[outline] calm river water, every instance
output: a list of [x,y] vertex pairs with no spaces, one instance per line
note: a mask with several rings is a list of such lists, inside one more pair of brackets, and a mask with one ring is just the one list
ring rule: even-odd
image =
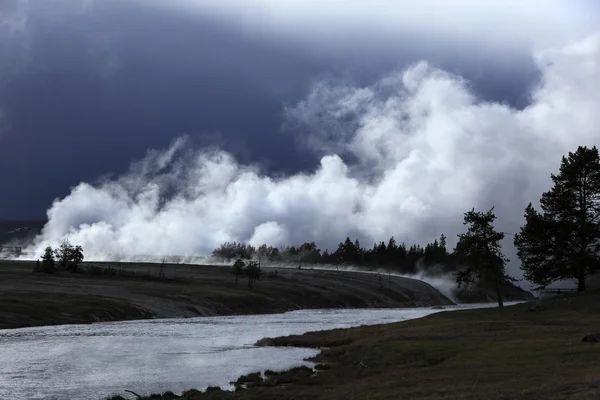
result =
[[[316,354],[317,350],[286,348],[257,348],[253,343],[262,338],[304,333],[310,331],[394,322],[422,317],[440,311],[427,308],[410,309],[348,309],[295,311],[282,314],[140,321],[57,326],[8,330],[0,330],[0,399],[58,399],[62,400],[103,399],[115,393],[129,399],[126,389],[145,394],[170,390],[177,393],[190,388],[202,389],[211,386],[228,387],[229,382],[246,373],[268,369],[281,370],[302,364],[304,359]],[[494,306],[486,304],[446,307],[447,310]]]

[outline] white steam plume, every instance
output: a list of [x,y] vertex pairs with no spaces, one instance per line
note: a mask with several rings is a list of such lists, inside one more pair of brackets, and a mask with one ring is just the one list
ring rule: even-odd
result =
[[[379,268],[375,269],[349,265],[311,265],[309,268],[317,270],[340,271],[349,271],[380,275],[382,280],[382,285],[385,286],[389,275],[399,277],[414,279],[422,281],[430,285],[435,288],[455,303],[460,303],[457,294],[457,290],[456,277],[450,272],[445,273],[437,266],[430,267],[427,271],[421,268],[419,272],[412,274],[401,274],[386,268]],[[433,269],[434,273],[430,273]]]
[[[358,237],[365,246],[394,235],[399,241],[424,242],[445,233],[451,241],[462,228],[462,214],[472,207],[485,208],[496,206],[500,229],[510,232],[518,230],[526,203],[537,200],[550,184],[549,174],[556,171],[562,155],[580,145],[595,145],[600,137],[600,34],[571,45],[538,53],[535,58],[541,73],[541,83],[532,91],[530,105],[521,110],[479,99],[470,91],[467,81],[421,62],[404,71],[393,72],[370,87],[339,86],[324,81],[316,85],[306,99],[285,113],[296,128],[306,128],[308,142],[328,150],[313,173],[274,179],[251,167],[241,165],[223,150],[186,150],[184,138],[176,141],[167,151],[152,151],[123,177],[94,186],[82,182],[64,199],[56,200],[48,212],[49,221],[32,250],[38,255],[47,244],[55,245],[64,238],[83,246],[88,257],[143,254],[154,255],[176,254],[185,256],[208,253],[224,241],[264,242],[277,245],[315,240],[322,248],[333,249],[345,236]],[[354,160],[350,165],[342,157]]]

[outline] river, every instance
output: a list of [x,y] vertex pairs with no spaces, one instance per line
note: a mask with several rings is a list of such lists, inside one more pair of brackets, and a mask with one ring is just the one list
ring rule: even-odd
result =
[[[299,334],[311,331],[394,322],[418,318],[440,311],[429,308],[408,309],[340,309],[295,311],[281,314],[154,320],[55,326],[6,330],[0,330],[0,399],[54,399],[59,400],[103,399],[116,393],[128,398],[124,390],[129,389],[141,394],[160,393],[170,390],[177,393],[190,388],[203,389],[209,386],[229,387],[229,382],[243,374],[266,369],[281,370],[302,364],[304,359],[316,354],[318,350],[293,348],[260,348],[253,345],[261,338]],[[486,304],[446,307],[447,310],[494,306]]]

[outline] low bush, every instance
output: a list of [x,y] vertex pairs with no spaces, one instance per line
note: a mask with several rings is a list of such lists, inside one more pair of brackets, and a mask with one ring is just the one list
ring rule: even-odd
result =
[[38,273],[46,273],[51,274],[55,272],[54,264],[42,263],[38,260],[37,260],[36,264],[33,270],[33,272]]

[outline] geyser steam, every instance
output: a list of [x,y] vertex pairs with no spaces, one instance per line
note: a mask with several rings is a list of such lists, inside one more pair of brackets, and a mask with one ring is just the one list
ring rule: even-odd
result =
[[340,86],[326,82],[317,83],[309,95],[295,107],[285,110],[289,125],[300,129],[308,143],[328,150],[312,173],[273,178],[252,167],[241,165],[229,154],[219,150],[187,149],[185,138],[179,139],[166,151],[150,151],[145,159],[132,165],[130,171],[119,178],[96,185],[79,183],[66,198],[56,200],[48,211],[49,221],[33,247],[37,256],[45,245],[55,245],[65,238],[84,247],[88,258],[102,258],[108,255],[205,255],[225,240],[278,245],[316,241],[322,249],[333,249],[345,236],[358,237],[364,245],[394,236],[400,241],[425,242],[444,233],[452,240],[462,228],[462,213],[473,207],[484,208],[496,205],[500,229],[513,233],[520,226],[525,204],[537,200],[550,183],[549,174],[557,169],[561,156],[579,145],[595,145],[600,135],[600,34],[566,47],[544,51],[534,55],[542,76],[538,86],[532,90],[530,105],[521,110],[477,98],[463,79],[421,62],[404,71],[393,72],[369,87]]

